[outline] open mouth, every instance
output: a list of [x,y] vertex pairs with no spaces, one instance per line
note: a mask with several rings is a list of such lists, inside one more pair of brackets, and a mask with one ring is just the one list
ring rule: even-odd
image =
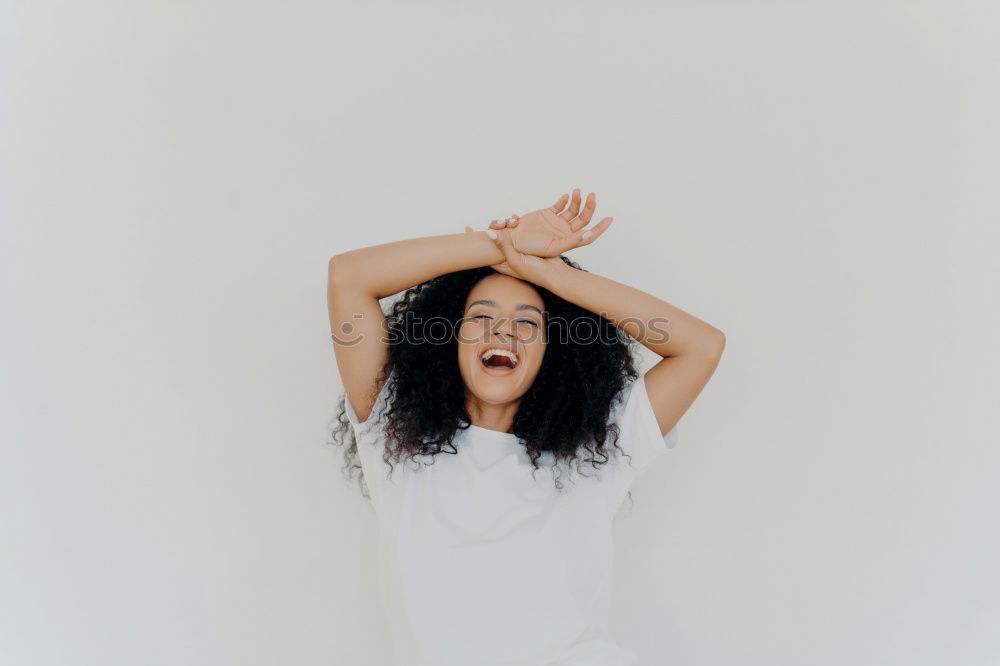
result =
[[487,348],[480,356],[480,362],[484,369],[490,374],[498,375],[509,374],[515,370],[519,364],[519,359],[516,353],[506,349],[498,348]]

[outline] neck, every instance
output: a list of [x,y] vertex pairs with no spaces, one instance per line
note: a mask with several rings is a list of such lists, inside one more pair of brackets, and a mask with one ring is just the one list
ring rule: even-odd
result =
[[514,418],[520,401],[501,404],[494,404],[486,403],[474,397],[467,397],[466,408],[472,425],[495,431],[507,433],[511,432]]

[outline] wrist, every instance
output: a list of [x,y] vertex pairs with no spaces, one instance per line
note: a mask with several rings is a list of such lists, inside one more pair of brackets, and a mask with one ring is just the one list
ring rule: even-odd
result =
[[558,263],[553,262],[552,270],[547,272],[544,282],[541,286],[559,296],[568,280],[572,279],[571,272],[576,270],[559,259]]
[[501,262],[505,260],[503,252],[497,245],[493,239],[489,237],[489,230],[482,230],[465,234],[474,236],[478,239],[480,246],[489,248],[490,257],[479,265],[486,266],[490,266]]

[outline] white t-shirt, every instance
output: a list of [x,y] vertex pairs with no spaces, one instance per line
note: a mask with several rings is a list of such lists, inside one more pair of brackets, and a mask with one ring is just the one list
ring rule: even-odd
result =
[[623,388],[608,421],[620,426],[619,446],[631,456],[631,461],[615,449],[610,460],[594,469],[589,463],[572,462],[572,478],[564,462],[559,472],[564,491],[554,488],[551,453],[545,453],[535,474],[527,453],[515,435],[474,426],[458,431],[453,442],[457,454],[446,448],[436,456],[396,462],[388,479],[389,466],[382,459],[385,443],[381,422],[376,419],[386,405],[389,377],[368,419],[361,424],[346,395],[343,401],[358,442],[359,457],[378,522],[378,557],[379,595],[387,623],[383,629],[392,646],[395,666],[626,666],[634,663],[635,654],[612,641],[608,628],[612,571],[612,521],[636,476],[677,440],[676,426],[662,437],[641,376]]

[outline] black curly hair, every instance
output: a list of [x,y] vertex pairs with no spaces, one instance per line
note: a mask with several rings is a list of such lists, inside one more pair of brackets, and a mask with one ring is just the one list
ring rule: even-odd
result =
[[[548,341],[539,372],[529,389],[522,397],[511,429],[525,447],[535,471],[543,454],[549,452],[556,463],[582,461],[595,467],[607,463],[612,447],[618,447],[618,425],[608,422],[615,397],[629,382],[639,377],[632,348],[637,341],[609,320],[572,303],[531,282],[544,303]],[[390,352],[376,385],[381,387],[395,369],[395,378],[388,390],[385,413],[370,418],[384,417],[385,449],[383,458],[391,470],[406,455],[410,460],[442,453],[458,454],[452,442],[458,430],[469,427],[464,384],[458,364],[456,335],[442,341],[439,325],[446,321],[455,333],[460,326],[468,294],[481,279],[498,272],[486,266],[441,275],[405,291],[385,316]],[[371,499],[358,456],[357,442],[341,394],[340,409],[332,429],[333,443],[345,447],[343,472],[349,481],[357,470],[362,495]],[[562,262],[575,269],[586,270],[563,255]],[[556,489],[563,489],[560,477],[553,473]],[[439,327],[429,336],[429,322]]]

